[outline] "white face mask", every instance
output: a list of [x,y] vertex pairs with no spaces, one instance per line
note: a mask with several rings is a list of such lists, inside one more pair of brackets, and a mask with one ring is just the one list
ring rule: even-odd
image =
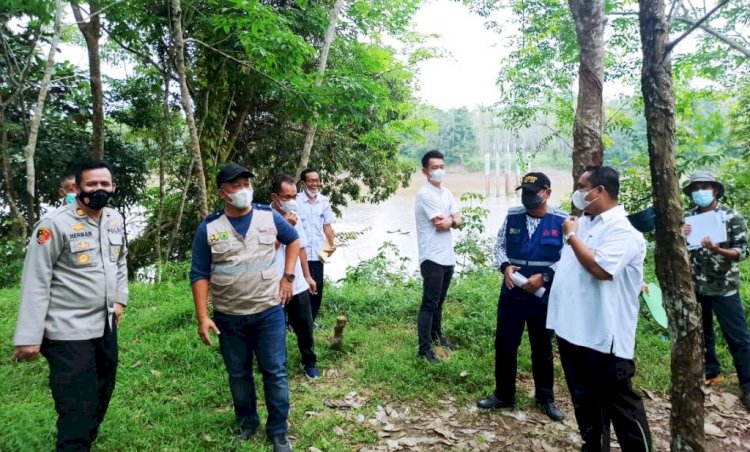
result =
[[582,190],[578,190],[573,193],[572,200],[573,205],[579,210],[583,210],[594,202],[598,199],[598,197],[593,200],[586,200],[586,198],[593,189],[587,192]]
[[437,169],[429,172],[429,178],[434,181],[437,182],[441,183],[444,179],[445,175],[445,170],[443,169]]
[[234,193],[227,193],[227,194],[231,200],[231,205],[239,209],[244,209],[249,208],[253,200],[253,195],[254,193],[252,188],[246,188]]
[[284,201],[279,203],[280,208],[285,212],[283,213],[291,213],[295,211],[296,209],[296,200],[294,199],[289,199],[291,200]]
[[309,196],[307,197],[313,198],[317,196],[319,192],[319,190],[314,190],[314,191],[310,189],[305,185],[304,191]]

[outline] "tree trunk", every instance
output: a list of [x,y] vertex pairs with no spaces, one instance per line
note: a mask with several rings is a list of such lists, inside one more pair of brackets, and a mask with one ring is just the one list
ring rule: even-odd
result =
[[50,80],[53,72],[56,53],[60,38],[61,32],[61,24],[63,11],[62,0],[56,0],[55,7],[54,27],[53,36],[43,76],[41,82],[34,114],[31,123],[29,135],[27,144],[24,150],[26,161],[26,171],[27,175],[26,188],[26,193],[29,207],[27,224],[31,226],[35,224],[35,186],[36,182],[34,157],[38,134]]
[[704,354],[703,350],[701,310],[695,298],[685,238],[683,234],[683,213],[680,199],[679,176],[676,166],[674,137],[675,131],[674,102],[670,56],[666,51],[669,27],[664,14],[664,0],[639,0],[640,32],[643,52],[642,87],[647,125],[648,148],[656,214],[656,273],[662,287],[665,306],[669,318],[672,349],[671,367],[672,377],[671,400],[671,450],[676,451],[700,451],[704,449],[704,395],[702,391]]
[[187,172],[187,176],[185,180],[185,185],[181,197],[177,218],[174,224],[173,228],[167,248],[167,256],[170,256],[178,233],[180,228],[185,206],[187,197],[189,190],[191,181],[191,177],[195,160],[194,156],[190,162]]
[[172,7],[175,49],[175,64],[180,84],[181,100],[187,123],[190,134],[191,144],[197,181],[199,210],[201,217],[205,217],[208,215],[206,182],[198,134],[190,95],[187,84],[184,60],[184,39],[181,22],[182,16],[181,4],[180,0],[172,0]]
[[[318,63],[318,73],[315,82],[315,87],[320,87],[325,73],[330,49],[335,34],[338,17],[343,6],[344,0],[336,0],[330,12],[329,20],[329,24],[321,51]],[[299,178],[300,175],[308,165],[314,140],[318,125],[315,120],[307,120],[305,123],[305,139],[296,178]]]
[[80,30],[86,42],[88,54],[93,115],[92,124],[92,151],[94,159],[102,159],[104,154],[104,132],[103,91],[101,73],[99,42],[101,35],[100,17],[101,13],[101,6],[98,0],[90,0],[89,22],[85,22],[77,0],[71,0],[71,7]]
[[27,229],[24,217],[18,207],[17,200],[17,196],[13,184],[13,175],[10,157],[8,132],[5,126],[5,104],[1,95],[0,97],[0,152],[2,160],[2,165],[5,193],[13,223],[12,231],[14,236],[20,237],[23,243],[26,243],[27,233]]
[[155,244],[156,250],[156,282],[161,283],[161,265],[164,261],[162,250],[162,227],[164,212],[165,182],[165,171],[164,164],[165,152],[170,144],[169,130],[170,124],[169,99],[169,94],[170,80],[168,72],[164,71],[164,89],[162,101],[163,114],[162,141],[160,146],[159,159],[159,202],[156,226],[156,240]]
[[604,61],[604,33],[606,22],[604,7],[604,0],[569,0],[569,6],[575,22],[580,57],[578,80],[579,87],[573,132],[574,149],[572,154],[573,162],[573,191],[580,176],[585,170],[586,166],[600,166],[603,161],[603,149],[602,138],[604,123],[603,96]]

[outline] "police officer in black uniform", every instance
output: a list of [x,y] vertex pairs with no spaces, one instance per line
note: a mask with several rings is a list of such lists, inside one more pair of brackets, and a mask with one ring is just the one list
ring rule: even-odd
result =
[[556,421],[563,421],[564,415],[555,404],[553,393],[553,361],[551,335],[546,328],[547,302],[556,262],[560,259],[561,250],[563,246],[561,225],[568,215],[547,204],[551,193],[549,177],[540,172],[533,172],[524,176],[522,184],[522,206],[511,208],[505,221],[499,232],[495,248],[496,264],[504,276],[498,306],[495,348],[495,369],[496,387],[495,392],[478,402],[478,407],[484,409],[512,407],[515,403],[515,384],[517,369],[517,354],[525,324],[528,328],[532,354],[532,369],[536,390],[535,399],[547,416]]

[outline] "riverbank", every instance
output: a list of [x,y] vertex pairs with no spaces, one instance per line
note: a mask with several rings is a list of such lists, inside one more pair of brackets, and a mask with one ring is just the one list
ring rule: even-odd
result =
[[[417,359],[414,323],[421,292],[420,283],[390,273],[396,265],[372,260],[337,287],[331,286],[326,294],[321,321],[323,328],[316,331],[316,347],[324,379],[310,382],[301,374],[295,336],[288,336],[291,400],[290,429],[297,451],[307,451],[311,446],[323,451],[378,450],[421,448],[480,450],[545,450],[541,442],[556,450],[574,450],[577,444],[575,424],[559,362],[556,358],[556,392],[567,417],[566,424],[549,423],[534,407],[530,370],[530,351],[525,338],[519,356],[520,385],[516,410],[480,413],[473,408],[477,399],[493,391],[493,346],[499,277],[492,270],[462,275],[450,289],[445,315],[445,330],[462,348],[446,355],[442,363],[432,366]],[[117,389],[96,450],[235,450],[270,451],[261,438],[241,445],[230,441],[234,423],[225,370],[217,346],[208,349],[198,340],[189,286],[178,274],[174,281],[156,285],[132,284],[132,297],[120,330],[120,366]],[[53,440],[55,415],[47,387],[47,366],[44,360],[28,364],[10,364],[19,290],[0,290],[0,357],[0,419],[0,450],[27,451],[50,450]],[[634,386],[647,394],[650,420],[661,445],[668,439],[668,402],[670,347],[666,334],[650,317],[643,306],[639,323],[636,356],[638,371]],[[732,375],[707,398],[710,422],[726,437],[710,436],[718,450],[733,450],[734,445],[722,441],[737,438],[749,445],[750,418],[731,394],[737,395],[736,378]],[[348,315],[344,349],[335,352],[329,346],[336,315]],[[732,363],[720,337],[720,356],[727,372]],[[256,387],[262,395],[262,380],[256,371]]]

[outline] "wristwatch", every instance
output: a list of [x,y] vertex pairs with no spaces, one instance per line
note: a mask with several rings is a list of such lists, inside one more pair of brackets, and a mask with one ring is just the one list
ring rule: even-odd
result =
[[284,279],[291,283],[292,282],[295,280],[295,274],[293,273],[284,273],[283,276]]
[[574,232],[570,232],[572,233],[564,234],[563,239],[564,239],[564,243],[569,244],[569,242],[570,238],[571,238],[577,234]]
[[540,274],[542,274],[543,281],[546,283],[550,282],[552,280],[554,273],[555,272],[551,269],[549,268]]

